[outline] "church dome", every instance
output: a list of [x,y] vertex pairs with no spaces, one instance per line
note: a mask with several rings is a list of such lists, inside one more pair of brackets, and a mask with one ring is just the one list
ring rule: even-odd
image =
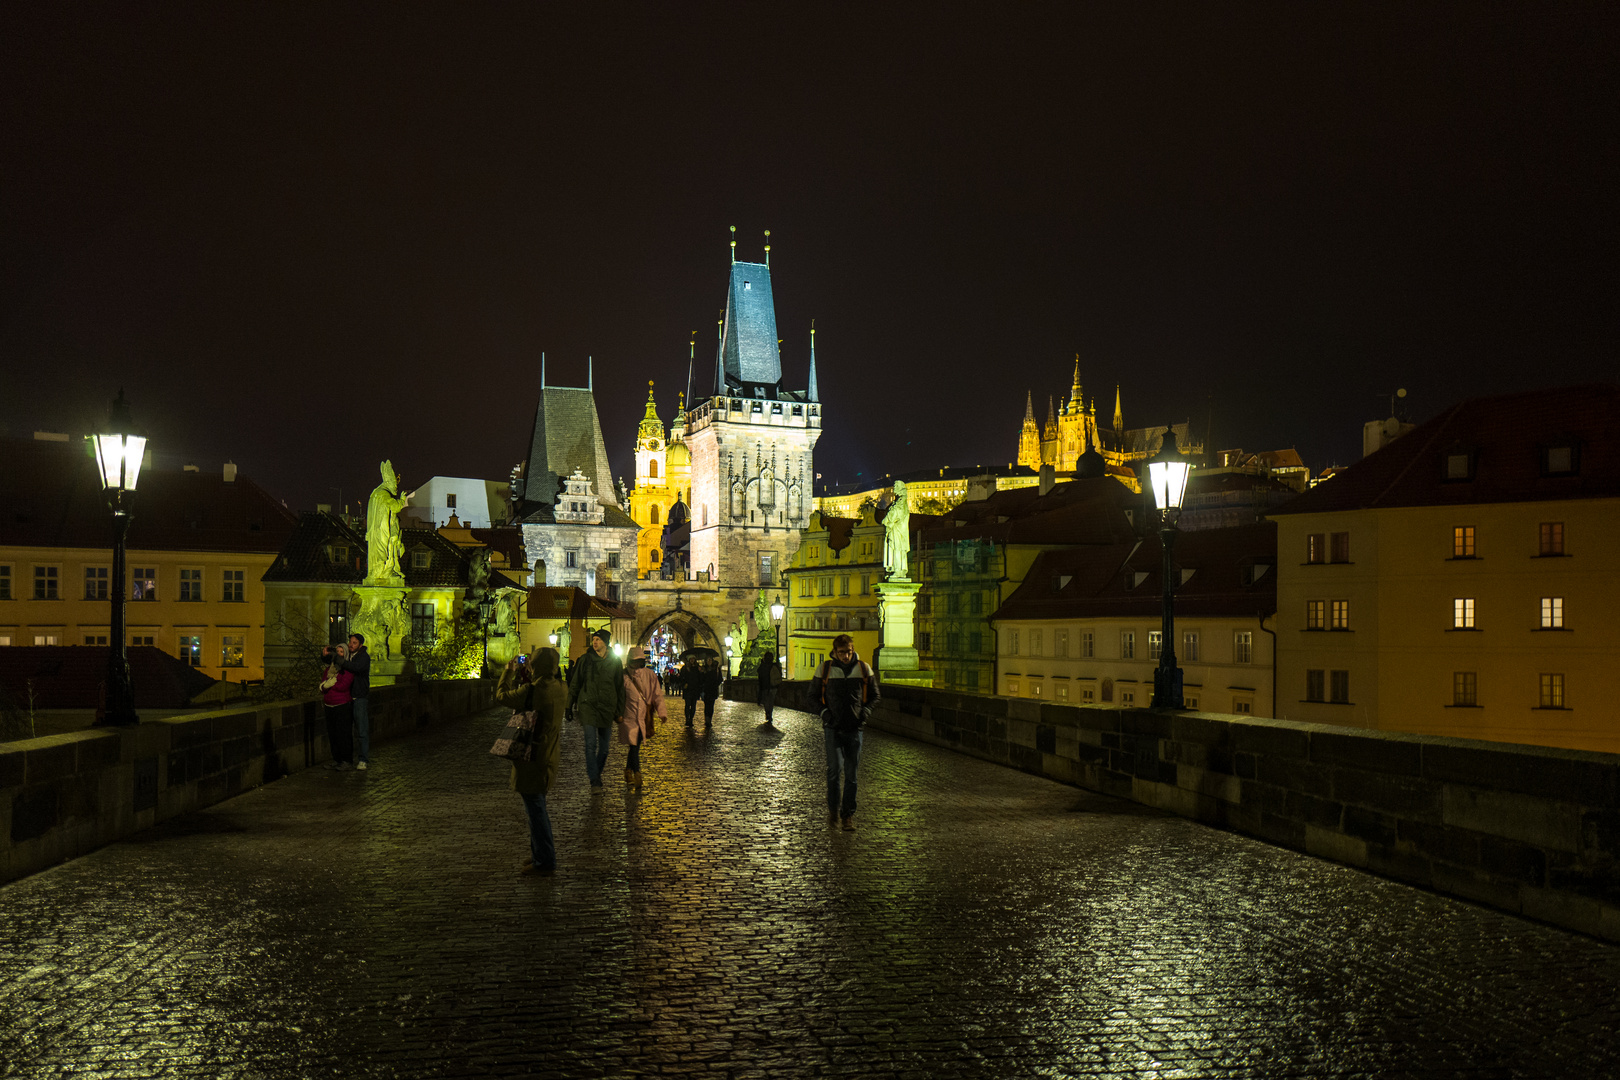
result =
[[666,451],[666,458],[667,468],[672,471],[677,468],[689,468],[691,460],[690,452],[684,442],[678,441],[672,441]]
[[1094,448],[1088,446],[1087,450],[1077,458],[1075,469],[1075,476],[1080,479],[1090,479],[1099,478],[1106,475],[1106,462],[1100,453]]

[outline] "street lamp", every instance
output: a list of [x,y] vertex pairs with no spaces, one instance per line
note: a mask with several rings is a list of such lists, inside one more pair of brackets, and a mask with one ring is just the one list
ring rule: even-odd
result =
[[147,438],[134,432],[128,405],[121,390],[112,406],[106,433],[93,436],[100,480],[113,518],[113,564],[111,570],[111,613],[105,714],[97,723],[110,726],[126,726],[140,723],[134,707],[125,631],[125,543],[130,517],[130,507],[143,460]]
[[488,640],[491,621],[495,602],[493,596],[486,592],[478,601],[478,608],[483,631],[483,669],[482,674],[487,678],[489,671]]
[[1152,707],[1183,709],[1183,672],[1177,665],[1174,649],[1173,547],[1179,531],[1178,522],[1192,466],[1192,462],[1177,450],[1173,428],[1167,428],[1159,453],[1147,462],[1151,488],[1161,516],[1160,538],[1163,555],[1161,644],[1159,665],[1155,672]]
[[773,622],[777,625],[776,643],[778,654],[778,662],[779,666],[783,665],[782,657],[785,656],[785,640],[783,636],[783,628],[782,624],[785,611],[785,606],[781,601],[770,604],[770,611]]

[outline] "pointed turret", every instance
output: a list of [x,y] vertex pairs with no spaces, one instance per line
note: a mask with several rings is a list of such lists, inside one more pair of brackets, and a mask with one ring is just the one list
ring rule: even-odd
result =
[[687,423],[687,415],[684,405],[685,395],[683,391],[678,396],[678,407],[671,426],[671,438],[677,438],[684,436]]
[[1053,396],[1049,395],[1048,415],[1044,429],[1043,438],[1049,440],[1056,440],[1058,436],[1058,428]]
[[1033,410],[1032,391],[1026,397],[1026,413],[1019,438],[1017,463],[1022,466],[1027,466],[1038,469],[1041,463],[1041,435]]
[[1124,429],[1119,387],[1116,383],[1116,400],[1114,408],[1113,426],[1116,433],[1122,433]]
[[649,394],[643,418],[638,427],[638,440],[653,449],[659,448],[666,439],[665,428],[657,413],[653,387],[653,381],[649,380]]
[[810,332],[810,355],[807,385],[807,400],[811,402],[819,402],[819,397],[815,351],[815,330],[813,320]]
[[1081,382],[1079,353],[1076,354],[1071,391],[1071,395],[1067,410],[1071,415],[1078,415],[1084,412],[1084,399]]

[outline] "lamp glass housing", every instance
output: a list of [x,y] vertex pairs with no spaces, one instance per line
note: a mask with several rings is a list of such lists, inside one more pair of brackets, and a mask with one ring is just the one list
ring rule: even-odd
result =
[[119,492],[133,492],[136,488],[147,441],[143,436],[120,433],[108,433],[92,437],[98,464],[98,471],[104,490]]
[[1182,507],[1193,463],[1177,450],[1173,432],[1167,432],[1164,437],[1160,452],[1148,461],[1149,479],[1156,505],[1160,511],[1175,510],[1179,511]]
[[780,621],[785,611],[785,605],[779,602],[770,605],[770,609],[773,621]]

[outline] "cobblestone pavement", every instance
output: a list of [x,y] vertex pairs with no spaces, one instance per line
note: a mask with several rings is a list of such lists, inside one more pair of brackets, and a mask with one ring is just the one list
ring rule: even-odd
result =
[[382,746],[370,773],[305,772],[0,890],[0,1076],[417,1077],[465,1076],[890,1077],[1598,1077],[1620,1075],[1620,949],[920,744],[869,733],[857,833],[826,826],[820,728],[805,714],[779,712],[780,736],[760,732],[756,706],[723,703],[712,733],[665,727],[644,754],[645,795],[625,795],[618,746],[605,795],[587,793],[579,728],[565,731],[563,775],[551,801],[563,866],[553,880],[518,875],[527,829],[503,765],[485,753],[502,723],[496,712]]

